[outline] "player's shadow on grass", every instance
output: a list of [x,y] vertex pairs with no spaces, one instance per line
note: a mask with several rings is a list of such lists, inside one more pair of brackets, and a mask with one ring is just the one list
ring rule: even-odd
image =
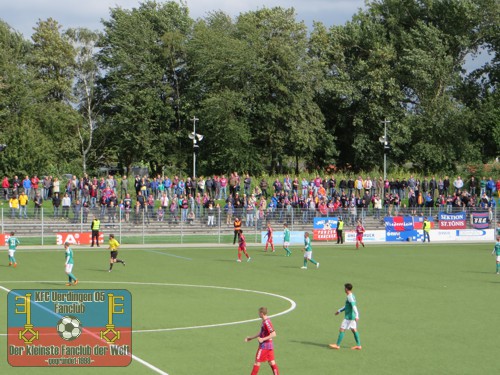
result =
[[87,268],[86,270],[94,272],[107,272],[109,271],[108,267],[107,269],[101,268],[95,269],[97,268]]
[[304,345],[320,347],[325,349],[329,349],[328,344],[323,342],[322,343],[307,341],[302,341],[292,340],[292,342]]
[[465,270],[462,272],[467,273],[485,274],[492,274],[492,272],[482,271],[475,271]]

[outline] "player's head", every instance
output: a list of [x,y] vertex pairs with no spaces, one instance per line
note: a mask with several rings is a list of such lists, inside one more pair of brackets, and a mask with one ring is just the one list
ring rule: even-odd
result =
[[[497,242],[500,242],[500,236],[497,236],[496,240],[497,238]],[[13,235],[13,232],[10,234]]]
[[344,284],[344,286],[346,291],[351,291],[353,288],[352,284],[348,283]]
[[309,232],[305,232],[304,235],[305,238],[308,238],[309,236]]
[[66,241],[64,244],[64,247],[67,248],[70,246],[70,243]]
[[14,230],[13,232],[12,230],[10,233],[10,236],[14,236],[15,234]]
[[259,312],[259,316],[267,315],[268,312],[267,307],[260,307],[258,311]]
[[286,229],[288,226],[285,222],[283,225]]
[[114,239],[115,237],[115,235],[114,234],[110,234],[109,237],[110,239]]
[[243,235],[243,231],[240,229],[238,232],[238,236],[239,236]]

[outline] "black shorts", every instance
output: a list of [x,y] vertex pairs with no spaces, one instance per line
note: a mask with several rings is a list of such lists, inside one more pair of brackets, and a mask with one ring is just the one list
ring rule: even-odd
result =
[[118,251],[112,251],[111,250],[110,255],[112,259],[116,259],[117,257]]

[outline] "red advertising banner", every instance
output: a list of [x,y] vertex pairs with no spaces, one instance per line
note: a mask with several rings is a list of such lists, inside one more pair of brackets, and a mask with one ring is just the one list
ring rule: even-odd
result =
[[6,245],[6,241],[8,237],[8,236],[4,234],[0,234],[0,246],[4,246]]
[[[56,245],[63,245],[66,241],[73,245],[91,245],[91,232],[86,232],[82,233],[78,232],[57,232],[56,235]],[[102,243],[104,240],[104,235],[101,231],[99,234],[99,243]]]
[[314,229],[313,232],[313,240],[318,241],[336,241],[337,239],[337,231],[334,229]]

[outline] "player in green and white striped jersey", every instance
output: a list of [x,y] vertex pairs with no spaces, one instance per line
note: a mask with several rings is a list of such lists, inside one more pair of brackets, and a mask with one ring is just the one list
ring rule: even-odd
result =
[[17,246],[21,243],[20,242],[15,236],[15,232],[11,232],[9,237],[7,241],[8,249],[9,262],[9,266],[17,267],[17,263],[15,258],[15,254]]
[[289,231],[287,224],[284,224],[284,232],[283,247],[286,252],[286,255],[284,256],[290,256],[292,253],[290,249],[289,250],[291,235],[290,229]]
[[500,274],[500,236],[498,236],[497,239],[497,241],[494,248],[492,252],[492,255],[496,255],[496,274]]
[[312,257],[312,249],[310,237],[308,232],[305,232],[304,237],[304,256],[303,265],[300,269],[307,269],[307,262],[308,260],[312,263],[316,265],[316,268],[319,268],[319,262],[316,262]]
[[345,306],[336,311],[335,316],[344,311],[345,313],[345,318],[343,321],[339,330],[339,335],[336,344],[330,344],[329,347],[333,349],[340,349],[340,344],[344,336],[346,329],[350,329],[353,332],[356,343],[356,345],[350,349],[357,350],[361,350],[362,348],[360,341],[359,334],[357,331],[357,322],[359,319],[359,313],[356,304],[356,299],[352,291],[352,284],[347,283],[343,286],[345,287],[345,292],[347,295]]

